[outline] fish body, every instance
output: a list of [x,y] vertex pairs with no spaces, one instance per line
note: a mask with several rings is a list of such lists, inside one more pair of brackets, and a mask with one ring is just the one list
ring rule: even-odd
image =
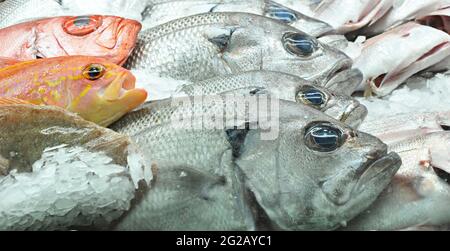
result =
[[136,79],[129,71],[102,58],[79,56],[72,56],[26,61],[0,69],[0,98],[13,98],[37,105],[49,105],[61,107],[78,114],[88,120],[106,126],[118,119],[127,112],[132,110],[142,104],[146,99],[147,93],[143,90],[134,88]]
[[366,119],[359,129],[360,130],[375,136],[379,138],[388,145],[415,137],[428,135],[434,132],[438,132],[443,131],[443,127],[450,126],[450,111],[445,112],[425,113],[413,114],[409,113],[390,116],[383,118],[375,117],[371,119]]
[[312,36],[318,37],[327,33],[333,32],[333,28],[327,23],[314,19],[296,11],[279,4],[275,1],[267,0],[252,0],[248,1],[234,0],[168,0],[164,1],[149,1],[148,5],[143,13],[143,23],[146,28],[154,27],[158,25],[163,24],[176,19],[208,12],[245,12],[265,16],[269,18],[275,19],[290,25]]
[[149,166],[145,166],[143,157],[128,137],[98,126],[60,108],[56,107],[28,105],[0,105],[0,129],[2,136],[0,140],[0,152],[3,170],[0,174],[0,208],[2,216],[0,220],[0,229],[17,231],[26,230],[45,230],[108,229],[113,222],[131,208],[131,204],[139,191],[147,189],[152,179],[152,173]]
[[41,19],[18,24],[0,30],[0,42],[3,46],[0,50],[0,56],[12,58],[19,60],[30,60],[38,58],[46,58],[62,56],[70,56],[81,55],[101,57],[105,58],[114,63],[121,65],[124,63],[133,49],[139,32],[141,28],[141,24],[136,21],[113,16],[64,16],[58,17]]
[[320,43],[314,38],[292,27],[265,17],[244,13],[207,13],[180,19],[146,30],[140,34],[136,48],[127,63],[127,68],[138,70],[144,70],[149,73],[158,74],[162,77],[169,77],[179,80],[200,81],[219,76],[254,70],[268,70],[289,73],[312,81],[316,81],[323,86],[329,86],[355,75],[355,70],[350,70],[352,62],[344,53]]
[[403,165],[394,178],[391,185],[383,192],[374,204],[370,207],[368,211],[362,214],[349,224],[349,230],[398,230],[425,227],[431,227],[434,229],[450,225],[450,184],[448,179],[450,172],[450,135],[448,131],[442,131],[403,140],[391,144],[390,149],[397,152],[402,158]]
[[0,2],[0,29],[3,28],[14,25],[29,19],[36,18],[52,16],[56,16],[60,13],[61,9],[60,5],[57,1],[53,0],[6,0]]
[[450,6],[450,1],[446,0],[429,0],[425,1],[417,0],[394,0],[392,7],[385,15],[372,25],[366,28],[364,32],[369,35],[374,35],[382,33],[388,30],[400,25],[416,19],[426,15],[442,8]]
[[12,59],[13,58],[0,57],[0,68],[7,67],[5,66],[10,66],[15,64],[21,62],[20,60]]
[[[389,94],[400,85],[413,75],[438,63],[450,55],[450,36],[442,31],[426,26],[411,22],[400,26],[383,34],[368,40],[364,43],[361,55],[355,60],[354,67],[362,71],[365,79],[359,89],[362,90],[368,86],[376,95],[383,96]],[[426,36],[426,40],[420,39]]]
[[[268,225],[270,229],[297,230],[301,229],[314,230],[333,229],[357,215],[374,201],[378,194],[388,183],[400,165],[400,160],[395,153],[387,154],[387,147],[377,139],[364,133],[360,133],[312,108],[287,101],[266,100],[260,95],[255,103],[250,102],[242,104],[242,95],[232,102],[221,96],[216,96],[214,101],[197,102],[195,97],[167,100],[145,105],[141,110],[134,111],[111,127],[118,132],[129,135],[145,152],[159,173],[153,188],[116,228],[122,230],[245,230],[260,229],[261,224]],[[317,140],[323,133],[338,136],[323,146]],[[257,105],[260,116],[246,115],[252,105]],[[342,143],[339,131],[348,136]],[[263,123],[272,119],[274,124]],[[272,114],[269,110],[280,112]],[[275,108],[279,101],[279,109]]]
[[299,12],[330,24],[339,34],[343,34],[360,29],[375,22],[384,16],[391,9],[394,0],[361,0],[357,1],[351,0],[343,0],[339,1],[327,0],[300,0],[296,1],[284,0],[280,0],[281,3]]
[[233,75],[213,78],[192,84],[183,85],[173,96],[177,97],[188,96],[216,95],[221,94],[231,93],[247,95],[252,94],[264,94],[281,99],[300,103],[315,108],[336,119],[356,128],[362,123],[367,115],[367,109],[363,106],[355,99],[350,96],[335,94],[324,88],[319,87],[310,82],[293,75],[278,72],[266,71],[252,71]]

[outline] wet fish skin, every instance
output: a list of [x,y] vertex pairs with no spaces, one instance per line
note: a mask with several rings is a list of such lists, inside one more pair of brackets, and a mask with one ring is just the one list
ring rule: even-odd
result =
[[61,7],[58,1],[50,0],[8,0],[4,1],[0,1],[0,29],[22,22],[23,20],[27,20],[31,18],[45,17],[59,15],[57,14],[61,11]]
[[[446,58],[450,55],[450,36],[443,32],[433,28],[410,22],[366,41],[363,46],[362,54],[355,60],[354,67],[362,71],[365,78],[358,90],[363,90],[370,86],[371,91],[380,96],[385,96],[389,94],[410,77],[415,74],[432,66]],[[422,36],[427,36],[428,40],[420,40]]]
[[[142,109],[131,113],[111,127],[115,130],[128,135],[145,150],[153,165],[158,168],[158,175],[153,189],[123,220],[118,226],[119,230],[253,230],[258,222],[254,222],[261,213],[268,215],[272,225],[280,229],[291,230],[305,229],[310,230],[336,229],[341,223],[354,217],[371,204],[400,166],[400,161],[396,153],[387,154],[387,147],[377,139],[364,133],[351,134],[354,130],[314,109],[287,101],[280,101],[280,133],[277,139],[265,141],[261,140],[261,131],[257,129],[218,129],[192,129],[209,122],[202,121],[203,115],[224,114],[223,103],[206,104],[193,107],[190,102],[177,105],[181,100],[175,99],[145,105]],[[317,121],[327,121],[356,137],[349,139],[337,152],[322,154],[309,150],[304,141],[305,127]],[[236,111],[238,121],[236,126],[258,123],[257,119],[245,118],[246,107],[236,108],[228,105],[226,111]],[[367,170],[361,177],[351,175],[357,170]],[[365,189],[359,191],[360,185],[365,182]],[[223,119],[234,121],[235,115]],[[184,118],[173,124],[173,118]],[[341,198],[331,191],[340,191]],[[378,159],[369,161],[365,157]]]
[[13,65],[17,63],[20,63],[21,61],[15,59],[3,57],[0,57],[0,69],[5,67]]
[[[394,0],[381,0],[377,1],[369,0],[363,0],[359,1],[347,0],[336,1],[332,0],[298,0],[296,1],[280,0],[280,3],[284,4],[300,12],[310,16],[316,19],[321,20],[333,26],[339,34],[343,34],[360,29],[377,21],[385,15],[391,9]],[[347,7],[352,5],[352,8]]]
[[343,230],[377,230],[381,231],[386,230],[390,231],[394,230],[413,229],[424,227],[430,227],[435,230],[450,224],[450,205],[448,202],[450,199],[450,184],[444,179],[440,177],[437,172],[443,172],[447,173],[447,178],[450,171],[450,161],[449,157],[450,149],[450,135],[448,131],[442,131],[440,132],[435,132],[399,141],[391,144],[390,149],[397,152],[402,158],[403,164],[399,171],[395,176],[392,182],[375,203],[370,207],[368,211],[362,214],[349,224],[348,228]]
[[[244,13],[207,13],[176,20],[171,22],[145,31],[140,34],[136,48],[126,64],[127,68],[145,71],[180,80],[200,81],[213,77],[254,70],[269,70],[289,73],[313,81],[317,81],[319,85],[331,85],[336,78],[343,78],[351,72],[352,60],[339,51],[320,43],[315,39],[289,26],[265,17]],[[282,41],[285,35],[284,41],[288,41],[289,36],[298,36],[307,43],[316,44],[312,47],[316,48],[311,56],[300,56],[287,51]]]
[[426,1],[416,0],[410,0],[406,1],[400,0],[394,0],[392,8],[381,18],[376,22],[370,26],[363,30],[364,33],[371,36],[379,34],[403,24],[433,12],[442,8],[450,6],[450,1],[446,0],[430,0]]
[[[368,112],[366,108],[353,98],[345,95],[335,94],[324,88],[319,87],[310,82],[293,75],[278,72],[266,71],[251,71],[238,74],[210,79],[191,84],[184,85],[173,95],[174,97],[212,95],[225,94],[240,94],[244,95],[257,94],[261,94],[270,95],[277,98],[307,105],[319,110],[332,117],[349,125],[354,128],[358,128],[365,118]],[[323,98],[323,104],[319,105],[313,104],[302,96],[312,89],[319,91]],[[345,88],[342,84],[341,88]]]
[[[0,100],[7,98],[20,100],[37,105],[49,105],[61,107],[78,114],[87,120],[106,126],[112,123],[128,112],[145,102],[147,95],[145,90],[135,88],[135,77],[129,71],[102,58],[78,56],[33,60],[22,62],[0,69]],[[94,78],[89,74],[95,74]]]
[[443,131],[443,126],[450,126],[450,111],[447,112],[411,114],[405,114],[390,116],[384,118],[368,119],[364,121],[359,129],[360,130],[375,136],[379,138],[388,145],[419,136],[425,136],[432,133]]
[[0,229],[17,231],[26,230],[72,230],[82,228],[105,230],[116,220],[129,209],[138,191],[148,189],[152,176],[150,168],[143,165],[143,157],[128,137],[98,126],[60,108],[56,107],[28,105],[0,105],[0,131],[2,135],[0,139],[0,158],[8,161],[6,172],[0,174],[0,192],[2,199],[0,206],[2,213],[0,220]]
[[294,10],[288,8],[274,1],[268,0],[252,0],[248,1],[232,0],[167,0],[163,1],[148,1],[146,9],[143,13],[144,26],[148,28],[156,26],[176,19],[208,12],[245,12],[260,15],[279,20],[292,26],[312,36],[317,37],[334,31],[334,29],[327,23],[314,19]]
[[0,43],[4,45],[0,50],[0,56],[12,58],[19,60],[30,60],[38,58],[46,58],[62,56],[71,56],[80,55],[102,57],[107,59],[111,62],[121,65],[125,62],[134,47],[137,36],[141,28],[141,24],[137,21],[114,16],[67,16],[47,18],[31,21],[14,25],[0,30]]

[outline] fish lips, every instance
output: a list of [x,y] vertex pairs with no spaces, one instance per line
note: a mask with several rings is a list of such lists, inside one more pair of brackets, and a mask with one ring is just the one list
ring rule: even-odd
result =
[[337,93],[347,95],[352,95],[357,89],[359,85],[363,82],[364,78],[363,73],[359,69],[343,68],[338,68],[329,78],[324,87]]
[[355,103],[350,104],[344,112],[340,120],[341,121],[353,128],[356,129],[361,125],[367,116],[368,114],[368,109],[363,105],[358,102],[353,102]]
[[387,149],[382,152],[377,152],[366,156],[367,160],[355,170],[355,169],[340,170],[343,171],[333,178],[328,180],[320,185],[323,192],[330,202],[338,206],[343,206],[354,198],[357,198],[368,189],[374,189],[374,191],[368,191],[371,195],[375,191],[377,195],[382,192],[399,169],[402,162],[400,156],[396,153],[387,154]]
[[368,188],[368,184],[378,183],[377,181],[387,180],[391,180],[400,168],[402,164],[402,159],[397,153],[393,152],[377,159],[369,159],[368,162],[364,164],[363,168],[365,171],[361,175],[353,191],[353,194],[359,194],[363,192]]

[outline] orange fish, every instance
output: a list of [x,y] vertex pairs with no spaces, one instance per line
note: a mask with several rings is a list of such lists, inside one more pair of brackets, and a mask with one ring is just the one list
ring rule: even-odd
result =
[[22,62],[0,69],[0,104],[21,103],[29,103],[37,105],[49,105],[61,107],[78,114],[85,119],[106,127],[133,109],[144,103],[147,97],[147,91],[140,89],[135,89],[136,78],[127,70],[102,58],[82,56],[71,56],[27,61]]
[[15,64],[21,62],[21,61],[15,59],[3,57],[0,57],[0,68],[1,68]]
[[114,16],[104,16],[96,15],[94,16],[68,16],[42,19],[14,25],[0,30],[0,57],[4,57],[13,58],[19,60],[30,60],[38,58],[45,58],[65,56],[82,55],[99,57],[103,57],[116,64],[123,65],[134,48],[136,43],[138,34],[143,26],[137,21]]

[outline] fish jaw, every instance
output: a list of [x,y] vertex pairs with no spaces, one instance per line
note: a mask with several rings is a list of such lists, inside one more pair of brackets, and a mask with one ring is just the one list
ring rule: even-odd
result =
[[337,93],[340,93],[348,95],[352,95],[353,93],[357,88],[363,81],[363,73],[358,69],[348,69],[341,72],[340,72],[331,78],[327,83],[325,87]]
[[122,116],[136,108],[147,100],[147,92],[142,89],[134,89],[136,78],[129,72],[118,73],[118,76],[107,86],[103,90],[101,89],[94,90],[85,97],[85,102],[73,103],[69,106],[69,110],[78,114],[85,119],[105,127],[113,123],[122,117]]
[[345,123],[351,127],[357,129],[363,122],[367,116],[368,114],[368,109],[363,105],[356,101],[355,101],[347,107],[343,114],[341,118],[341,121]]

